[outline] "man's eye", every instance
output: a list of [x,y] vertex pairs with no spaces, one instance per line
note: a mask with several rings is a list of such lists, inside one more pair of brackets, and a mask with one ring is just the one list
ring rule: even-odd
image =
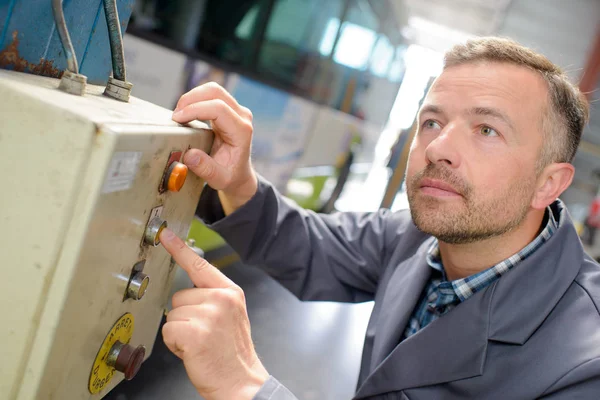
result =
[[480,130],[480,133],[484,136],[488,137],[492,137],[499,136],[497,132],[492,128],[487,126],[482,126]]
[[436,129],[441,127],[440,126],[436,121],[432,120],[426,120],[423,125],[424,128],[432,129]]

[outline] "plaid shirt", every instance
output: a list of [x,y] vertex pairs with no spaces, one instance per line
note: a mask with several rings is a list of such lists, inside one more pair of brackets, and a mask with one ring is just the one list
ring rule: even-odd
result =
[[[550,207],[547,208],[548,221],[543,231],[528,245],[516,254],[485,270],[465,278],[452,281],[448,281],[443,267],[437,238],[428,251],[427,262],[433,269],[429,283],[425,288],[404,333],[404,339],[408,338],[435,320],[452,310],[455,306],[471,297],[475,293],[484,289],[537,250],[551,237],[558,227],[558,223],[555,216]],[[556,200],[559,210],[563,208],[562,201]]]

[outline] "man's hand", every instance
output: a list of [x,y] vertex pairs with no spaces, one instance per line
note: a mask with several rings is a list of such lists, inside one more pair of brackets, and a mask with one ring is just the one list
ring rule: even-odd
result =
[[209,186],[218,191],[226,216],[244,204],[257,192],[257,179],[250,162],[250,153],[253,129],[252,124],[252,114],[249,109],[242,106],[223,88],[215,83],[208,83],[195,88],[182,96],[177,105],[173,115],[173,120],[179,123],[187,123],[194,120],[210,121],[215,134],[215,138],[210,156],[199,149],[192,149],[185,153],[184,162],[193,172],[206,181]]
[[267,379],[269,375],[259,360],[253,346],[243,290],[206,261],[201,258],[170,230],[164,228],[160,237],[162,245],[188,274],[197,288],[183,290],[175,294],[172,301],[173,309],[168,313],[167,321],[162,330],[165,344],[176,355],[183,360],[186,371],[191,381],[201,395],[208,400],[233,399],[252,399]]

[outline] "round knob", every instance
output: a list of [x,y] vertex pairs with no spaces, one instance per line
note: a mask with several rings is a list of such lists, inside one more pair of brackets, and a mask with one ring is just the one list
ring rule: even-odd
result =
[[159,237],[160,233],[163,229],[167,227],[167,222],[163,220],[158,217],[154,217],[148,224],[144,235],[144,239],[145,243],[150,245],[157,246],[161,242]]
[[168,167],[167,178],[167,187],[169,191],[179,192],[183,186],[185,182],[187,175],[188,171],[188,167],[184,164],[179,162],[174,162]]
[[134,348],[133,346],[117,341],[113,344],[106,361],[107,365],[113,367],[118,371],[123,373],[126,380],[132,380],[138,372],[144,360],[145,354],[145,347],[141,345]]
[[141,272],[137,272],[132,278],[128,286],[127,291],[127,296],[132,299],[136,300],[140,300],[144,295],[148,286],[150,279],[147,275]]
[[195,241],[193,238],[189,238],[186,242],[187,246],[191,248],[199,257],[204,258],[205,256],[205,254],[203,250],[195,246]]

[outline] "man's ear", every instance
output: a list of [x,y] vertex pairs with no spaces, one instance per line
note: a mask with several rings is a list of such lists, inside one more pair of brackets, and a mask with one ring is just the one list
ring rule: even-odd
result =
[[531,203],[532,208],[540,210],[544,209],[558,198],[569,186],[573,180],[575,169],[571,163],[554,163],[547,166],[540,175],[537,182],[537,189]]

